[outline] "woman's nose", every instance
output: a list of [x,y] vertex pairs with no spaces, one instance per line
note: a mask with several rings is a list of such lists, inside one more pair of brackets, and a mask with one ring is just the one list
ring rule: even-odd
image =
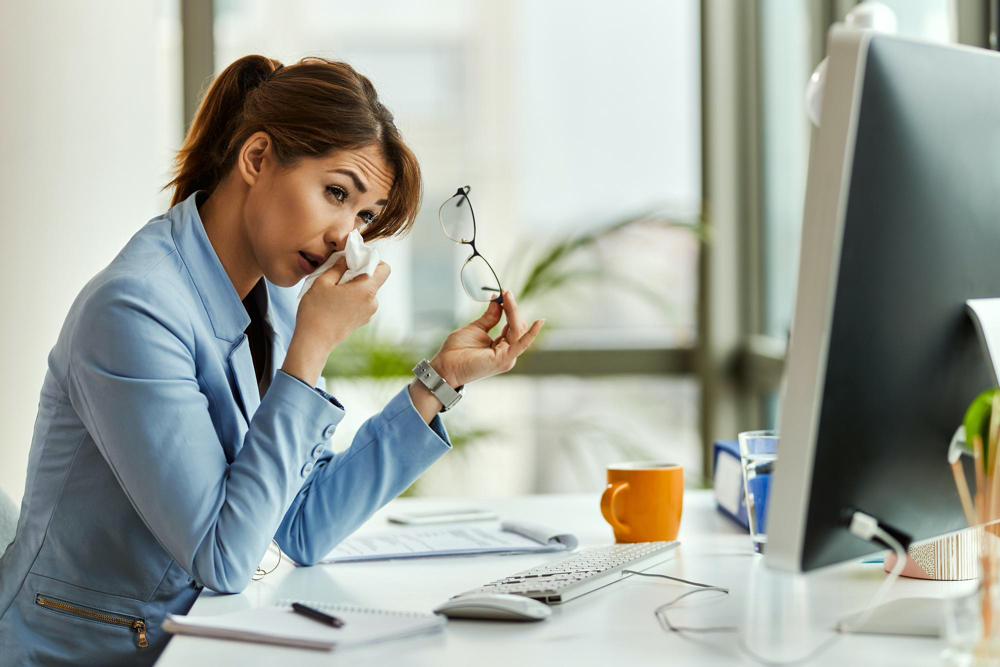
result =
[[346,246],[347,237],[354,226],[343,224],[337,224],[332,226],[328,229],[324,239],[326,243],[336,251],[344,250]]

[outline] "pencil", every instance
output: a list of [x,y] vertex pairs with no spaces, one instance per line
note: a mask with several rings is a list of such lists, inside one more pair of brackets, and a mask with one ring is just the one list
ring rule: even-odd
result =
[[973,434],[973,448],[976,476],[976,506],[978,523],[984,523],[984,490],[986,487],[984,476],[983,459],[983,443],[980,434]]
[[971,527],[977,525],[976,514],[961,458],[951,465],[961,503],[965,514],[968,525]]
[[989,425],[988,439],[989,464],[987,470],[987,475],[993,475],[996,458],[996,452],[998,437],[1000,434],[1000,391],[995,391],[992,398]]
[[989,441],[988,448],[990,456],[987,470],[988,496],[988,510],[987,521],[991,522],[997,518],[998,508],[998,502],[1000,502],[1000,477],[997,473],[996,464],[998,445],[1000,438],[1000,391],[993,393],[989,426]]

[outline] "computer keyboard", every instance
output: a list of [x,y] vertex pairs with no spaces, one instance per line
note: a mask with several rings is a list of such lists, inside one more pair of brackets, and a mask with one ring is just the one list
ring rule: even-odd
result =
[[676,541],[658,541],[582,549],[564,560],[520,572],[457,595],[452,599],[465,595],[487,593],[501,593],[522,595],[549,604],[558,604],[621,580],[631,575],[622,573],[623,569],[641,571],[668,560],[670,552],[680,544]]

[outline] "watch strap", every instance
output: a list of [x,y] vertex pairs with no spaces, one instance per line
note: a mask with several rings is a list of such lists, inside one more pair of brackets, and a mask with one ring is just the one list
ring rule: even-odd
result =
[[452,388],[433,368],[427,360],[423,360],[412,369],[414,374],[421,383],[428,388],[435,397],[442,403],[443,407],[440,412],[444,412],[454,407],[464,395],[464,385],[456,389]]

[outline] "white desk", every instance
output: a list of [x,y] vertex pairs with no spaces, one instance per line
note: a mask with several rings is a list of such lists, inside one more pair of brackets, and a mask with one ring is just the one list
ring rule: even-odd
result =
[[[740,651],[736,633],[680,634],[663,631],[652,611],[687,588],[654,578],[633,577],[556,607],[549,621],[520,624],[452,619],[442,633],[331,653],[189,637],[174,637],[157,665],[191,667],[228,664],[278,666],[407,664],[439,667],[478,664],[528,666],[560,664],[597,665],[716,665],[755,664]],[[749,646],[773,660],[800,657],[828,637],[836,620],[864,607],[884,577],[880,565],[849,564],[803,578],[766,571],[760,558],[751,554],[748,536],[715,511],[710,491],[687,492],[679,540],[683,543],[670,561],[648,570],[730,588],[729,597],[712,599],[713,593],[695,594],[669,613],[674,626],[736,626],[746,635]],[[272,603],[281,598],[308,599],[391,609],[427,611],[456,593],[538,564],[565,557],[565,553],[328,565],[301,569],[285,564],[238,596],[221,596],[205,590],[189,613],[208,615]],[[505,518],[532,520],[577,534],[583,547],[611,543],[613,534],[600,516],[598,495],[525,497],[472,503],[433,499],[397,499],[389,508],[426,509],[472,504],[497,510]],[[938,639],[848,635],[812,664],[938,665],[944,642]],[[955,595],[973,590],[974,584],[900,580],[886,598]],[[362,527],[361,531],[386,529],[385,508]]]

